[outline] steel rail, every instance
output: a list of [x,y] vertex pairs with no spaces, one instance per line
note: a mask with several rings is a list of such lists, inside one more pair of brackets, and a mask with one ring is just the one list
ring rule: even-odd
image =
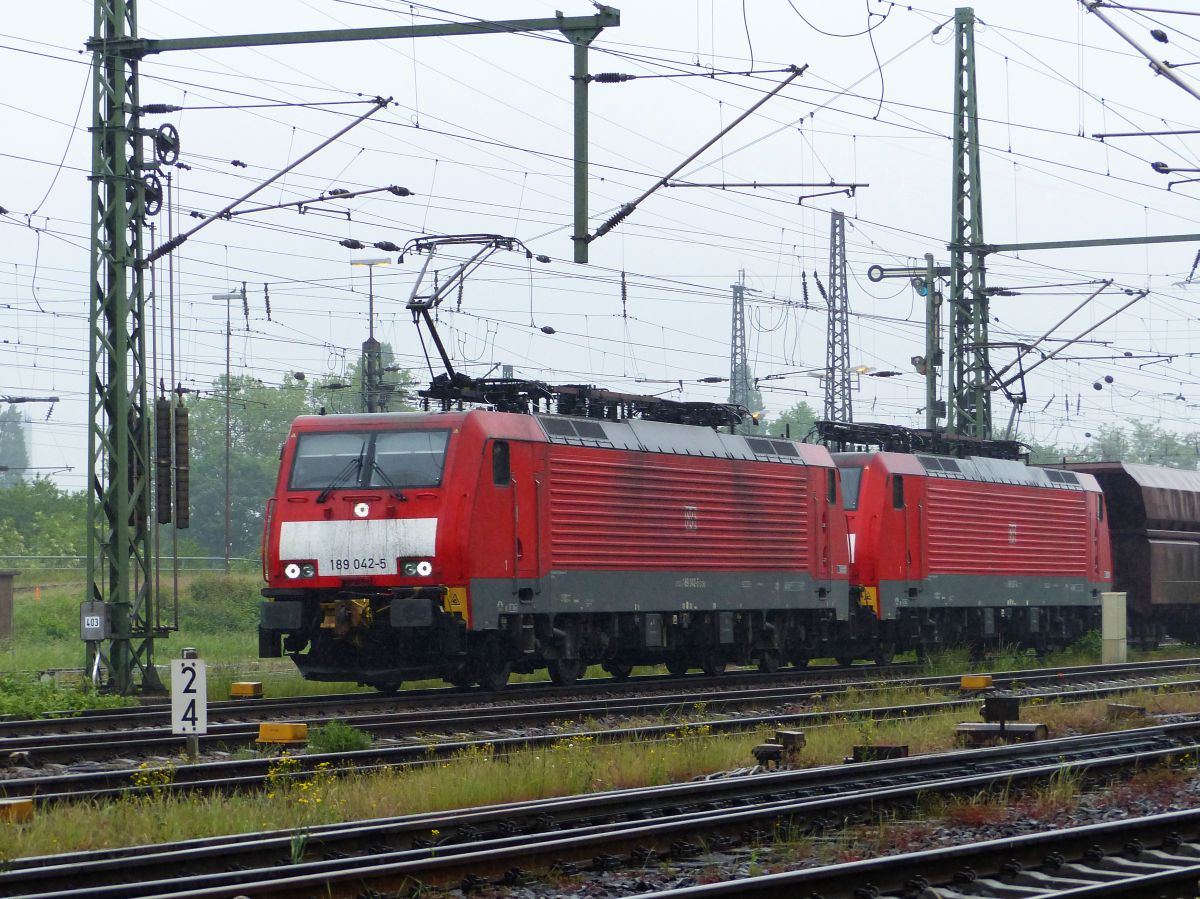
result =
[[[971,794],[996,787],[1041,783],[1070,769],[1095,778],[1196,752],[1200,725],[1189,725],[1191,742],[1164,748],[1165,728],[1151,728],[1147,743],[1140,748],[1114,743],[1129,734],[1073,738],[1074,748],[1059,744],[1057,755],[1040,745],[1040,756],[1012,753],[1006,765],[993,756],[987,770],[962,774],[964,758],[986,754],[987,750],[940,755],[940,770],[926,756],[926,772],[914,771],[909,759],[832,769],[840,784],[821,794],[813,785],[830,768],[789,773],[798,789],[781,789],[778,774],[770,792],[737,796],[737,790],[754,789],[761,778],[750,777],[721,782],[725,796],[703,795],[704,784],[675,784],[674,805],[640,809],[644,817],[661,814],[649,820],[596,821],[594,811],[570,829],[550,830],[542,820],[532,833],[520,833],[520,824],[504,818],[496,822],[499,835],[453,843],[437,842],[400,851],[365,843],[365,833],[352,834],[364,855],[346,860],[333,849],[327,858],[299,862],[288,852],[257,869],[182,875],[178,869],[164,879],[102,885],[90,874],[84,887],[77,879],[83,871],[76,859],[51,871],[44,867],[0,874],[0,887],[8,891],[21,878],[38,892],[17,895],[59,899],[87,896],[97,899],[150,896],[196,899],[231,895],[286,897],[318,892],[325,897],[362,895],[363,889],[400,889],[418,884],[484,886],[494,878],[511,879],[514,872],[589,864],[595,869],[698,855],[703,851],[693,838],[730,845],[765,839],[779,826],[817,833],[851,820],[878,818],[882,813],[932,794]],[[624,815],[638,814],[639,806],[626,803]],[[426,835],[433,835],[431,819],[421,824]],[[109,871],[120,860],[109,858]]]
[[[295,755],[297,766],[291,777],[307,777],[319,764],[333,765],[335,773],[349,773],[391,767],[420,765],[469,751],[509,752],[582,739],[605,743],[667,739],[704,734],[740,732],[771,726],[824,726],[849,716],[877,720],[920,717],[957,709],[979,707],[981,698],[970,698],[883,707],[773,714],[596,730],[580,730],[468,740],[428,741],[339,753]],[[113,769],[0,779],[0,794],[10,798],[32,798],[39,803],[170,792],[232,792],[260,786],[277,763],[277,757],[205,762],[172,768],[170,784],[138,785],[147,773],[143,768]],[[1025,698],[1078,702],[1126,693],[1135,688],[1129,684],[1027,694]],[[1150,686],[1191,689],[1200,688],[1200,681],[1174,681]],[[136,739],[126,739],[122,743],[125,753],[142,748]],[[532,710],[513,713],[527,725]],[[213,737],[229,745],[235,740],[228,735]],[[386,732],[385,724],[371,727],[377,734]],[[72,750],[78,753],[86,752],[86,744]]]
[[[589,679],[567,688],[534,683],[514,685],[496,694],[437,687],[385,696],[376,693],[322,694],[316,696],[212,701],[209,705],[209,722],[263,721],[269,716],[309,719],[340,717],[361,708],[391,711],[408,706],[423,708],[469,707],[496,701],[513,706],[550,699],[585,700],[588,695],[601,694],[605,702],[634,701],[657,696],[660,688],[669,692],[661,699],[681,704],[716,701],[740,689],[770,689],[748,686],[758,684],[777,685],[779,689],[793,689],[800,699],[815,692],[826,693],[852,685],[860,688],[883,689],[900,685],[931,688],[952,688],[958,685],[959,676],[914,676],[906,673],[916,666],[892,666],[883,670],[870,665],[847,668],[793,669],[771,675],[746,671],[716,677],[647,675],[620,682],[605,678]],[[0,720],[0,741],[15,736],[95,731],[116,726],[140,728],[168,725],[169,705],[157,704],[138,707],[51,712],[40,718]],[[1061,683],[1088,675],[1151,673],[1200,669],[1200,658],[1001,672],[992,674],[996,689],[1045,682]],[[814,677],[854,678],[853,683],[827,681],[814,684],[806,683]],[[885,672],[902,673],[898,680],[881,677]],[[631,695],[644,690],[655,691],[645,696]],[[712,687],[715,692],[699,693]]]
[[[879,807],[882,796],[892,803],[928,791],[970,791],[1015,778],[1044,778],[1068,763],[1092,768],[1129,765],[1132,759],[1167,758],[1193,751],[1200,724],[1186,724],[918,757],[635,789],[322,827],[306,832],[307,869],[293,866],[293,832],[283,831],[191,841],[164,846],[148,846],[14,860],[0,878],[0,891],[25,895],[83,895],[70,890],[84,882],[96,898],[155,893],[155,878],[177,885],[182,874],[213,888],[253,876],[255,872],[228,871],[254,865],[287,865],[292,873],[328,873],[395,860],[425,861],[498,849],[505,853],[520,852],[522,840],[531,845],[574,837],[602,841],[648,824],[666,825],[672,834],[687,833],[689,817],[705,822],[700,830],[710,830],[722,815],[735,814],[739,823],[782,814],[840,821],[851,807]],[[592,853],[610,848],[596,843]]]
[[850,863],[641,894],[647,897],[671,897],[675,899],[730,896],[787,897],[820,895],[826,899],[855,899],[862,896],[952,895],[958,899],[1004,896],[1057,897],[1076,899],[1143,899],[1150,896],[1195,897],[1200,879],[1200,810],[1192,809],[880,858]]

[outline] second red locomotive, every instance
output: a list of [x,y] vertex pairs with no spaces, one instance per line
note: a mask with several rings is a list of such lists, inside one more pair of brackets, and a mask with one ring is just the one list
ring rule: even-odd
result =
[[873,647],[877,660],[885,661],[895,652],[953,645],[1014,645],[1044,650],[1067,645],[1098,625],[1099,593],[1111,589],[1112,569],[1104,497],[1092,475],[1032,467],[1013,460],[976,457],[961,459],[932,455],[879,452],[834,454],[841,472],[853,552],[851,575],[854,594],[874,626],[866,630],[871,641],[856,650],[861,657]]

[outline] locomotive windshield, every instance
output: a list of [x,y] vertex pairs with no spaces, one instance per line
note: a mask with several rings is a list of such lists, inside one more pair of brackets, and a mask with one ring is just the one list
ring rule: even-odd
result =
[[838,466],[841,477],[843,496],[843,503],[845,511],[856,511],[858,504],[859,494],[863,469],[859,467],[846,467]]
[[357,488],[399,488],[440,486],[449,431],[376,431],[300,434],[289,484],[290,490],[328,490],[340,487]]

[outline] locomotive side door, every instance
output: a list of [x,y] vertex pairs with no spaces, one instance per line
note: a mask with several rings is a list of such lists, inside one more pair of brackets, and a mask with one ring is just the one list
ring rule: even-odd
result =
[[539,445],[527,443],[513,443],[511,469],[514,507],[515,559],[518,593],[523,601],[531,601],[534,594],[541,593],[539,555],[541,551],[541,508],[542,478],[536,461]]
[[503,497],[494,530],[496,542],[505,561],[506,576],[511,578],[511,592],[522,604],[532,604],[534,595],[541,592],[539,556],[541,540],[540,525],[541,481],[536,470],[534,444],[496,439],[491,445],[491,469],[492,485]]
[[491,501],[486,504],[480,503],[479,510],[487,516],[488,543],[490,552],[499,564],[502,576],[511,581],[511,591],[514,597],[518,590],[517,553],[517,506],[513,483],[511,458],[512,444],[506,440],[494,440],[485,444],[484,458],[481,474],[481,488],[491,494]]
[[919,547],[914,546],[919,542],[920,528],[916,518],[918,507],[915,496],[914,484],[909,484],[910,477],[902,474],[893,474],[891,478],[891,504],[893,512],[893,519],[900,525],[896,536],[901,542],[901,546],[894,556],[899,560],[897,575],[901,582],[901,589],[906,592],[913,577],[914,563],[919,564],[919,559],[914,560],[914,552],[919,552]]

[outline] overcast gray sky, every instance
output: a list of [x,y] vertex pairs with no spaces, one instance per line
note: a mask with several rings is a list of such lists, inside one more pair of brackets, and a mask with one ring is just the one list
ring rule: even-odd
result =
[[[234,308],[233,370],[279,384],[290,372],[341,372],[366,334],[367,276],[339,240],[403,242],[422,233],[493,232],[517,237],[553,263],[529,265],[522,255],[500,253],[441,308],[441,324],[458,366],[474,375],[506,363],[525,376],[691,399],[724,399],[728,387],[699,380],[728,374],[730,286],[746,271],[750,362],[772,415],[804,399],[820,410],[826,315],[812,273],[827,279],[830,208],[848,215],[852,361],[900,377],[864,377],[854,397],[857,419],[923,425],[924,384],[908,360],[923,351],[923,302],[904,281],[867,282],[869,264],[905,265],[932,251],[944,262],[950,226],[953,3],[660,0],[624,4],[621,24],[596,39],[589,70],[641,76],[623,84],[592,84],[590,201],[593,228],[693,152],[778,82],[786,65],[809,65],[806,73],[683,172],[694,181],[840,181],[869,183],[855,194],[798,201],[799,189],[662,189],[592,248],[589,266],[571,263],[571,48],[556,33],[163,54],[142,65],[141,101],[187,107],[145,122],[178,127],[188,170],[172,172],[180,228],[219,208],[341,128],[366,106],[316,105],[383,95],[397,102],[252,200],[262,206],[315,197],[325,190],[405,186],[416,196],[373,195],[308,211],[276,210],[215,223],[175,253],[176,380],[192,389],[207,389],[224,368],[224,293],[247,282],[249,317]],[[1168,187],[1150,162],[1197,168],[1195,136],[1094,140],[1097,132],[1196,128],[1200,103],[1159,76],[1110,29],[1069,0],[987,0],[976,4],[985,238],[1000,242],[1195,232],[1200,184]],[[59,483],[81,488],[85,476],[90,85],[91,0],[7,7],[0,59],[5,140],[0,161],[0,395],[59,395],[63,400],[36,433],[37,465],[74,466]],[[1093,289],[1084,282],[1112,277],[1117,284],[1056,334],[1071,337],[1125,301],[1116,288],[1150,288],[1149,296],[1030,377],[1023,436],[1078,445],[1098,427],[1140,417],[1179,432],[1191,431],[1198,391],[1192,356],[1197,289],[1186,284],[1198,246],[1186,243],[1112,250],[1051,251],[991,257],[988,284],[1023,291],[993,301],[992,340],[1019,341],[1039,336]],[[173,37],[554,15],[555,4],[518,0],[424,4],[341,0],[184,4],[140,0],[141,37]],[[420,261],[411,258],[375,271],[377,331],[422,381],[429,376],[405,303]],[[1200,18],[1114,11],[1117,22],[1173,62],[1198,61]],[[160,324],[166,320],[167,271],[159,265]],[[566,15],[590,15],[591,4],[559,0]],[[1008,404],[997,396],[996,419],[1007,421]],[[1149,37],[1154,27],[1168,32],[1166,46]]]

